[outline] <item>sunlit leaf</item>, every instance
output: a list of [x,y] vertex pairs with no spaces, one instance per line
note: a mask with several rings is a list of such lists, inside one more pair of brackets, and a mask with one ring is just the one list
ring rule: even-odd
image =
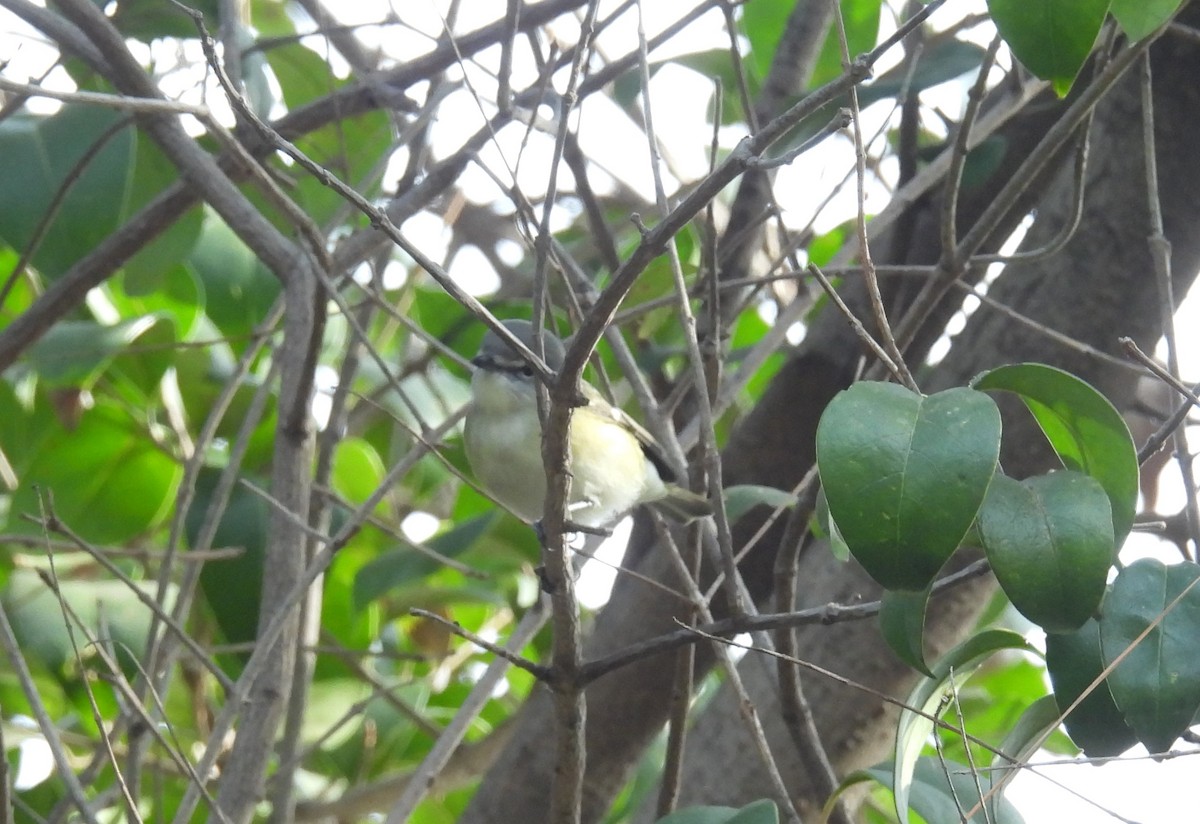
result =
[[[969,765],[922,756],[915,765],[906,809],[916,813],[928,824],[962,824],[963,820],[977,824],[1023,824],[1024,819],[1010,801],[1002,797],[992,810],[985,810],[980,803],[980,788],[986,793],[991,787],[992,781],[989,775],[975,775]],[[874,780],[885,786],[893,786],[895,778],[892,764],[886,763],[856,773],[848,780]],[[963,816],[978,805],[979,809],[965,820]],[[907,821],[907,812],[900,818]]]
[[168,512],[182,474],[181,466],[147,437],[125,410],[107,402],[84,412],[75,428],[69,430],[60,424],[46,428],[21,477],[21,485],[13,495],[8,518],[8,529],[26,533],[36,528],[21,516],[27,514],[37,517],[42,512],[41,495],[51,496],[56,516],[85,538],[100,544],[125,541],[156,526]]
[[921,752],[934,728],[934,724],[930,717],[938,712],[944,699],[952,695],[981,663],[993,654],[1002,650],[1032,650],[1030,646],[1019,634],[1006,630],[985,630],[972,636],[961,643],[936,662],[932,669],[932,676],[920,680],[905,702],[904,706],[914,708],[902,710],[897,731],[894,761],[893,792],[895,796],[897,813],[902,824],[908,821],[909,799],[917,779],[915,773]]
[[[881,0],[840,0],[842,22],[847,43],[848,58],[851,62],[875,46],[879,31]],[[838,24],[835,20],[818,57],[809,86],[815,88],[835,79],[844,73],[844,60]]]

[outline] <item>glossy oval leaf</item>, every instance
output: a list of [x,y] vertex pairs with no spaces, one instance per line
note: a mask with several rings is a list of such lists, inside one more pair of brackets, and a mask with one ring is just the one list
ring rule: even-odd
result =
[[997,29],[1017,59],[1031,72],[1039,78],[1050,81],[1059,96],[1065,96],[1090,52],[1106,16],[1111,0],[989,0],[988,6]]
[[961,685],[985,659],[997,651],[1014,649],[1032,652],[1033,648],[1016,632],[994,629],[980,632],[962,642],[939,660],[932,668],[932,676],[921,679],[910,694],[904,705],[925,713],[921,714],[909,709],[902,710],[898,724],[894,756],[894,771],[892,787],[900,824],[906,824],[908,820],[909,797],[913,789],[916,768],[922,751],[934,727],[934,722],[927,717],[936,714],[944,698]]
[[88,387],[118,353],[153,327],[159,320],[153,316],[143,316],[107,326],[88,320],[62,321],[56,324],[30,348],[27,359],[42,381],[51,386]]
[[1107,399],[1093,387],[1068,372],[1042,364],[1026,363],[1001,367],[982,374],[971,383],[974,388],[982,390],[1003,390],[1016,393],[1024,401],[1066,468],[1081,472],[1096,479],[1108,494],[1112,508],[1116,546],[1120,546],[1131,529],[1135,512],[1138,489],[1138,468],[1136,448],[1123,418]]
[[37,516],[41,510],[40,494],[51,494],[56,515],[84,538],[97,543],[120,543],[160,525],[174,500],[183,468],[151,439],[142,435],[144,423],[130,418],[125,410],[109,403],[100,403],[83,413],[77,426],[70,430],[58,423],[42,432],[38,450],[32,453],[11,501],[8,528],[23,533],[40,529],[21,517],[27,513]]
[[[93,106],[68,104],[51,116],[35,116],[19,111],[0,125],[0,236],[16,249],[27,251],[31,242],[38,240],[32,262],[48,279],[59,276],[119,226],[131,187],[136,140],[132,122],[119,113]],[[38,238],[43,222],[49,218],[48,230]]]
[[1098,482],[1088,476],[1067,470],[1019,481],[998,474],[989,489],[977,523],[982,542],[992,569],[1009,599],[1024,616],[1050,633],[1076,630],[1092,616],[1103,597],[1109,569],[1113,561],[1114,547],[1110,501]]
[[340,440],[334,453],[331,481],[335,490],[349,503],[355,505],[361,504],[373,494],[386,473],[386,468],[374,447],[367,441],[361,438],[350,436]]
[[1182,0],[1112,0],[1111,11],[1123,31],[1132,42],[1146,37],[1171,18],[1175,12],[1182,4]]
[[[1091,619],[1075,632],[1050,634],[1046,639],[1046,665],[1060,714],[1065,714],[1065,727],[1072,740],[1091,758],[1118,756],[1137,743],[1137,739],[1114,702],[1106,680],[1093,687],[1104,668],[1097,621]],[[1071,707],[1086,690],[1086,695],[1072,710]]]
[[[69,666],[75,659],[77,643],[81,655],[89,656],[90,652],[79,635],[79,629],[67,627],[59,594],[71,607],[71,611],[92,635],[112,644],[118,659],[123,665],[132,662],[132,655],[142,655],[153,613],[125,583],[117,580],[57,579],[58,594],[49,588],[33,570],[19,569],[13,572],[0,596],[22,652],[56,671]],[[173,604],[176,593],[175,585],[169,585],[166,608]],[[150,581],[138,585],[147,594],[153,596],[155,585]],[[136,666],[128,666],[127,674],[137,673]]]
[[973,390],[958,387],[930,396],[921,396],[895,384],[861,382],[836,395],[823,414],[816,435],[818,465],[830,513],[855,558],[885,589],[923,590],[959,544],[975,518],[997,464],[1001,429],[999,412],[991,398]]
[[215,212],[206,210],[204,222],[199,237],[190,252],[187,261],[194,271],[206,297],[205,307],[209,318],[227,335],[240,341],[261,321],[281,291],[280,283],[266,267]]
[[1191,723],[1200,707],[1200,567],[1189,562],[1168,566],[1155,559],[1142,559],[1121,570],[1105,600],[1099,621],[1101,650],[1106,667],[1124,655],[1108,678],[1114,701],[1139,739],[1151,753],[1166,752]]
[[[169,278],[196,243],[204,220],[202,209],[190,209],[151,240],[140,247],[123,265],[125,287],[129,294],[153,300],[159,292],[178,292],[177,286],[173,287]],[[152,140],[138,140],[136,158],[126,211],[131,214],[147,205],[180,178],[178,168]]]

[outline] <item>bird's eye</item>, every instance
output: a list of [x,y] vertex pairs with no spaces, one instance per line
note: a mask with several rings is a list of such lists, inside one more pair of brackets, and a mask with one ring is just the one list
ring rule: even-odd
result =
[[521,374],[525,377],[533,377],[534,373],[533,369],[530,365],[526,364],[520,370]]

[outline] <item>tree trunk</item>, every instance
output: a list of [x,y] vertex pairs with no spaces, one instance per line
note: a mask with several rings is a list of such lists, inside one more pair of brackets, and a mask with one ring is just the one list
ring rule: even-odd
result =
[[[1128,77],[1100,103],[1094,124],[1082,223],[1063,251],[1040,261],[1010,264],[989,292],[995,299],[1046,326],[1120,357],[1116,338],[1126,334],[1151,351],[1161,332],[1161,315],[1146,238],[1150,235],[1137,77]],[[828,311],[814,323],[799,353],[778,373],[765,397],[734,433],[724,453],[726,483],[760,483],[789,489],[812,465],[814,428],[827,401],[853,379],[861,348],[842,319]],[[1200,235],[1192,227],[1200,205],[1200,153],[1194,152],[1194,135],[1200,132],[1200,56],[1192,42],[1169,35],[1153,49],[1157,152],[1165,233],[1172,244],[1175,295],[1183,296],[1200,264]],[[674,657],[665,655],[637,662],[594,683],[588,690],[588,756],[583,821],[599,821],[668,715]],[[1131,399],[1137,372],[1060,345],[986,306],[975,312],[943,362],[918,378],[926,392],[962,384],[979,371],[1005,363],[1033,360],[1061,366],[1090,381],[1123,409]],[[544,820],[553,761],[551,704],[545,691],[537,690],[523,709],[511,744],[484,780],[462,821],[470,823]],[[772,793],[730,696],[723,690],[689,733],[681,805],[712,802],[735,806]],[[879,760],[889,742],[895,720],[874,696],[810,674],[802,679],[823,740],[839,773]],[[800,657],[877,690],[902,698],[916,676],[885,649],[874,620],[798,629]],[[588,659],[673,629],[687,610],[630,576],[622,576],[586,644]],[[805,807],[820,803],[779,718],[773,663],[751,653],[742,663],[783,775]],[[816,546],[801,557],[799,606],[874,600],[878,591],[855,564],[840,562]],[[994,585],[990,576],[956,588],[932,604],[926,630],[931,655],[945,649],[965,634]],[[1022,246],[1038,249],[1057,236],[1072,210],[1072,163],[1059,162],[1051,182],[1038,190],[1036,219]],[[1046,456],[1027,416],[1006,415],[1004,467],[1017,478],[1045,468]],[[763,609],[769,609],[773,560],[780,535],[776,528],[743,565],[748,586]],[[673,578],[663,552],[650,546],[650,531],[638,529],[625,562],[638,572],[670,583]],[[917,219],[911,243],[878,244],[876,254],[905,246],[904,262],[930,262],[938,257],[936,224]],[[1010,130],[1009,156],[1019,161],[1034,145],[1051,109],[1024,113]],[[964,193],[960,216],[966,225],[1008,177],[1000,173],[973,198]],[[742,543],[757,527],[750,517],[738,528],[734,543]],[[712,665],[711,652],[701,649],[696,666],[704,672]],[[938,215],[936,202],[915,204],[918,215]]]

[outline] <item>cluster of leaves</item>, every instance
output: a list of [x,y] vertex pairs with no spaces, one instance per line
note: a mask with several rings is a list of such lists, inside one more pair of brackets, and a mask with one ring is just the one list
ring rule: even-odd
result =
[[[201,563],[198,605],[186,626],[203,647],[215,650],[213,665],[235,679],[256,636],[270,504],[254,490],[269,489],[278,393],[271,370],[276,329],[263,325],[281,295],[279,282],[218,216],[196,206],[91,292],[86,306],[53,326],[0,381],[0,448],[19,484],[0,498],[0,600],[37,686],[37,699],[82,753],[95,749],[123,707],[114,679],[135,680],[144,666],[154,609],[170,611],[181,594],[174,583],[161,591],[154,583],[168,562],[177,570]],[[499,525],[492,505],[472,490],[448,499],[465,462],[452,448],[449,466],[430,455],[421,460],[346,544],[323,579],[322,643],[341,652],[319,655],[301,741],[314,750],[305,767],[330,784],[360,782],[423,758],[434,740],[430,730],[454,714],[470,689],[470,654],[450,658],[452,639],[434,623],[406,617],[411,606],[444,613],[472,631],[498,630],[536,593],[527,569],[537,550],[534,535],[509,518]],[[67,102],[52,116],[16,110],[0,123],[0,269],[4,274],[0,329],[7,328],[129,218],[156,198],[179,188],[178,172],[130,118],[103,107]],[[361,370],[349,388],[356,396],[382,399],[330,441],[329,509],[335,526],[381,485],[388,466],[418,443],[414,411],[435,427],[466,397],[465,375],[434,366],[397,382],[376,370]],[[377,173],[394,149],[389,115],[374,111],[304,135],[296,141],[304,151],[371,195],[379,192]],[[258,30],[282,44],[261,53],[290,110],[347,85],[320,56],[298,42],[294,21],[275,3],[255,7]],[[387,296],[412,320],[467,358],[479,343],[456,303],[414,280]],[[175,678],[160,700],[179,751],[187,755],[205,744],[210,707],[225,699],[208,683]],[[122,2],[114,21],[130,38],[195,37],[192,21],[161,3]],[[366,224],[344,215],[342,199],[306,175],[289,192],[311,219],[346,232]],[[365,331],[397,365],[430,359],[419,337],[397,333],[390,318],[378,315]],[[500,724],[532,686],[532,678],[515,669],[478,720],[472,738]],[[36,711],[15,669],[0,667],[6,748],[21,740],[11,719]],[[456,526],[415,547],[399,526],[413,510],[436,511]],[[154,806],[169,816],[189,783],[162,752],[150,760],[165,771]],[[45,815],[68,794],[61,775],[19,793],[25,808]],[[322,360],[342,358],[351,334],[343,318],[330,324]],[[80,91],[111,92],[106,83],[76,61],[66,65]],[[98,651],[111,647],[124,670],[110,673]],[[460,812],[463,795],[450,793],[437,807]],[[70,541],[45,524],[49,515],[74,533]],[[106,770],[95,788],[112,788],[114,777]],[[109,576],[113,563],[129,584]],[[527,652],[537,658],[545,638]],[[281,178],[290,171],[275,158]]]
[[1060,95],[1066,95],[1091,52],[1110,12],[1125,36],[1134,41],[1147,37],[1170,20],[1183,0],[1039,0],[1035,2],[1020,0],[988,0],[989,12],[1001,35],[1016,57],[1035,75],[1051,82]]
[[[1041,700],[1031,704],[995,757],[1001,765],[1035,750],[1064,719],[1072,739],[1090,756],[1115,756],[1139,741],[1151,752],[1165,752],[1190,725],[1200,708],[1200,567],[1144,559],[1110,573],[1133,523],[1138,477],[1137,454],[1123,419],[1101,394],[1068,373],[1036,363],[997,368],[978,377],[971,386],[924,396],[893,384],[862,382],[837,395],[824,414],[817,435],[818,461],[833,544],[854,557],[887,591],[881,613],[882,632],[895,653],[928,676],[912,694],[901,719],[891,776],[899,814],[904,820],[914,771],[942,699],[990,655],[1002,650],[1033,651],[1018,634],[983,629],[930,667],[923,657],[922,630],[924,611],[937,575],[959,546],[981,547],[1006,596],[1020,613],[1047,633],[1046,664],[1055,688],[1053,702]],[[985,390],[1011,391],[1025,402],[1064,468],[1016,481],[998,467],[1001,433],[999,408]]]
[[[3,500],[0,596],[48,713],[77,734],[78,752],[93,751],[123,707],[111,679],[137,677],[151,624],[150,595],[166,611],[183,595],[175,585],[158,588],[166,548],[205,562],[188,628],[202,644],[220,649],[213,666],[235,678],[256,635],[270,504],[254,490],[268,488],[276,420],[269,318],[281,286],[228,226],[207,209],[193,208],[92,291],[86,307],[52,327],[0,383],[0,446],[19,483]],[[974,386],[925,398],[897,387],[860,383],[837,400],[821,430],[822,472],[834,534],[889,591],[882,626],[899,654],[928,675],[908,704],[934,712],[943,694],[997,651],[1028,648],[1012,633],[987,630],[933,664],[921,654],[921,621],[931,582],[960,544],[980,545],[1015,606],[1050,633],[1047,654],[1057,703],[1036,702],[997,749],[1017,757],[1067,713],[1067,729],[1088,754],[1118,753],[1136,740],[1165,750],[1200,706],[1191,665],[1197,617],[1191,569],[1140,561],[1107,582],[1116,549],[1130,529],[1137,474],[1127,433],[1108,403],[1076,379],[1027,364],[991,372]],[[470,678],[445,678],[468,663],[439,624],[406,617],[410,606],[446,614],[472,632],[492,632],[536,595],[527,568],[537,551],[533,534],[456,479],[465,462],[453,442],[437,456],[423,456],[338,553],[323,582],[322,641],[338,652],[318,656],[302,741],[311,748],[304,768],[330,786],[344,787],[418,762],[429,750],[431,726],[452,717],[470,687]],[[180,185],[165,155],[121,114],[72,102],[50,117],[17,112],[0,123],[0,271],[15,273],[0,289],[0,330],[9,326],[139,210]],[[362,403],[330,440],[329,509],[333,529],[383,485],[387,469],[421,441],[414,431],[439,426],[467,395],[462,373],[442,367],[418,336],[398,331],[393,317],[377,312],[366,323],[367,338],[404,374],[397,382],[369,363],[344,388],[387,409]],[[242,70],[254,108],[297,110],[345,86],[326,60],[299,42],[295,25],[276,2],[254,7],[254,23],[270,47],[250,52]],[[1018,58],[1065,93],[1091,48],[1110,4],[1091,1],[1086,15],[1072,7],[1067,33],[1059,3],[993,3],[992,13]],[[384,197],[377,176],[395,150],[391,118],[374,109],[297,137],[297,146],[369,198]],[[862,775],[894,784],[900,817],[911,807],[931,821],[948,794],[977,800],[981,788],[919,757],[931,724],[922,714],[906,713],[893,762]],[[983,389],[1016,391],[1036,415],[1066,469],[1020,482],[997,471],[1000,420]],[[474,352],[481,334],[458,304],[413,276],[385,299],[412,324],[464,357]],[[895,69],[860,89],[861,105],[934,86],[978,65],[983,49],[949,37],[934,44],[915,66]],[[368,226],[320,181],[274,158],[267,161],[309,218],[337,237]],[[176,678],[161,700],[180,752],[203,745],[214,688]],[[751,43],[748,93],[758,96],[783,27],[785,3],[754,2],[742,7],[741,29]],[[119,2],[113,24],[142,42],[196,36],[192,23],[157,0]],[[741,90],[728,50],[674,57],[674,62],[723,79],[725,121],[736,122]],[[1135,40],[1163,24],[1178,1],[1110,5],[1123,32]],[[473,730],[479,736],[500,725],[532,687],[532,676],[514,669]],[[881,3],[844,2],[850,53],[868,51],[877,41]],[[680,811],[673,823],[775,821],[773,805],[763,801],[743,808]],[[56,539],[38,519],[49,512],[73,530],[83,551],[49,560],[27,542]],[[647,313],[636,331],[651,353],[673,353],[679,342],[662,311]],[[355,347],[347,319],[334,317],[323,342],[322,363],[339,365]],[[670,269],[660,260],[648,269],[629,300],[650,303],[673,289]],[[5,719],[35,711],[16,673],[3,669],[0,684]],[[449,526],[418,547],[399,527],[414,510],[436,513]],[[20,795],[35,812],[48,813],[68,792],[59,776]],[[188,781],[157,756],[163,775],[155,805],[169,815]],[[768,327],[753,310],[739,317],[731,333],[735,352],[761,339]],[[813,87],[844,71],[836,35],[820,54]],[[639,76],[633,71],[615,83],[612,98],[636,119]],[[101,647],[112,644],[123,670],[111,673],[85,643],[80,653],[67,625]],[[687,275],[697,272],[701,246],[690,229],[674,241]],[[110,92],[106,83],[76,61],[64,65],[81,91]],[[451,821],[466,801],[454,792],[427,805],[428,816]],[[832,256],[843,240],[836,232],[809,246],[810,260]],[[558,236],[585,260],[588,233],[574,225]],[[752,402],[783,358],[775,355],[745,390]],[[820,126],[816,116],[788,138],[798,146]],[[766,498],[729,499],[731,518]],[[1076,46],[1066,52],[1045,47],[1044,34]],[[349,298],[379,302],[379,295],[347,288]],[[540,636],[526,654],[543,658],[547,639]],[[109,578],[108,557],[133,586]],[[263,202],[262,211],[290,230],[287,220]],[[267,74],[279,85],[281,100],[271,101]],[[216,2],[195,3],[215,22]],[[32,566],[56,579],[48,589]]]

